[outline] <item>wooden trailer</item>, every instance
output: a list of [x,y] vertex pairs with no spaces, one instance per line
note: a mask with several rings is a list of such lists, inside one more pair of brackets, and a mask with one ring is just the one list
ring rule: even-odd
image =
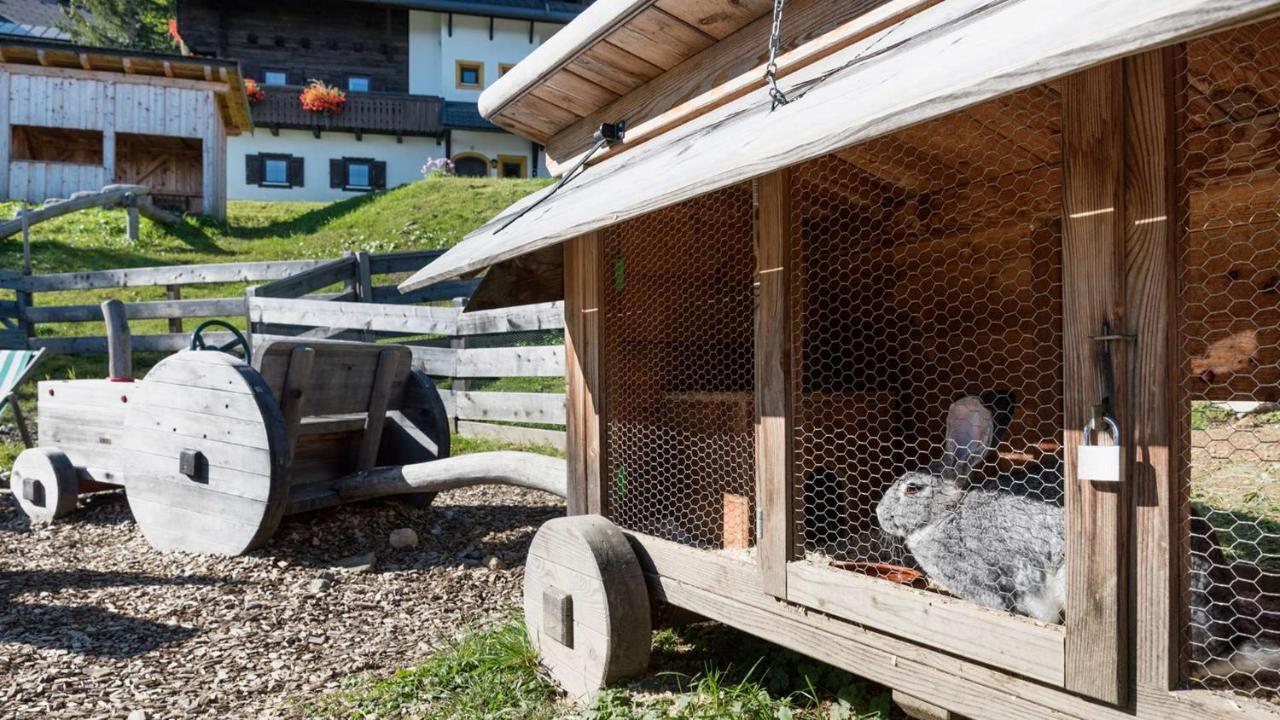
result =
[[[553,675],[580,696],[647,666],[651,610],[666,603],[733,626],[891,687],[899,704],[915,718],[1272,718],[1280,711],[1280,88],[1280,3],[1260,0],[1012,0],[764,1],[601,0],[501,79],[480,100],[488,119],[541,143],[570,181],[516,204],[402,285],[405,290],[488,267],[487,286],[560,246],[568,350],[569,516],[544,525],[531,547],[524,604],[531,637]],[[765,78],[772,45],[777,90]]]
[[[450,458],[450,426],[443,401],[430,378],[414,369],[407,346],[304,339],[279,339],[261,343],[248,359],[249,341],[222,321],[207,321],[193,332],[191,348],[163,359],[138,381],[132,380],[128,330],[121,302],[103,303],[111,339],[110,378],[45,381],[38,385],[39,446],[22,452],[14,463],[10,486],[19,505],[34,522],[49,522],[74,512],[79,494],[123,487],[132,513],[150,544],[160,549],[236,555],[255,549],[271,538],[282,517],[385,496],[414,495],[429,502],[436,491],[485,482],[514,484],[564,495],[564,461],[525,453],[495,452]],[[228,345],[207,348],[205,329],[216,324],[234,336]]]

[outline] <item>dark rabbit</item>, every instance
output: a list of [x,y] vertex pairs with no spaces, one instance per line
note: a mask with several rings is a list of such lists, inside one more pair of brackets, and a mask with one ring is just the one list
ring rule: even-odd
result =
[[[1058,462],[1037,465],[987,482],[981,470],[996,442],[1001,408],[994,413],[978,397],[968,396],[954,402],[949,410],[942,458],[921,469],[905,473],[887,490],[876,511],[881,528],[888,535],[901,538],[926,574],[952,594],[991,607],[1023,614],[1045,622],[1060,622],[1066,599],[1065,546],[1062,473]],[[1257,638],[1259,629],[1237,627],[1244,612],[1238,612],[1231,587],[1233,574],[1218,545],[1212,525],[1196,512],[1191,519],[1191,641],[1196,656],[1239,668],[1275,667],[1280,659],[1280,648]],[[1007,411],[1000,426],[1007,427]]]

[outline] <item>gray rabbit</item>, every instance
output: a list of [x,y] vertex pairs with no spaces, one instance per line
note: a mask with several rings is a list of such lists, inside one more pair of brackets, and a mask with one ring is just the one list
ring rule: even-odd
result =
[[[918,470],[905,473],[887,490],[877,509],[879,524],[887,535],[903,538],[910,552],[929,577],[954,595],[991,607],[1019,613],[1047,622],[1060,622],[1066,599],[1065,550],[1062,472],[1056,463],[1033,466],[995,481],[983,481],[982,467],[1011,413],[1011,404],[993,414],[979,397],[968,396],[956,401],[949,410],[942,458]],[[1211,524],[1197,511],[1191,515],[1191,648],[1202,665],[1199,673],[1226,676],[1236,672],[1280,669],[1280,649],[1276,629],[1258,623],[1262,614],[1232,593],[1234,574],[1223,555]]]
[[[904,539],[909,550],[931,579],[955,595],[992,607],[1027,615],[1046,622],[1058,622],[1065,602],[1065,553],[1063,509],[1055,493],[1015,492],[975,482],[997,432],[993,414],[978,397],[969,396],[956,401],[949,410],[943,457],[924,468],[904,474],[887,490],[876,511],[883,532]],[[1038,484],[1053,486],[1042,478]]]

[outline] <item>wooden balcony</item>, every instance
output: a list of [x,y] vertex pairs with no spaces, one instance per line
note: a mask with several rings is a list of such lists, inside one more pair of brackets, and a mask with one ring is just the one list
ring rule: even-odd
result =
[[250,104],[255,127],[271,129],[296,129],[311,130],[318,134],[323,131],[385,134],[400,136],[439,136],[442,132],[442,101],[439,97],[392,93],[377,93],[349,92],[342,112],[338,114],[318,113],[304,110],[299,100],[301,86],[267,86],[263,88],[266,96],[262,101]]

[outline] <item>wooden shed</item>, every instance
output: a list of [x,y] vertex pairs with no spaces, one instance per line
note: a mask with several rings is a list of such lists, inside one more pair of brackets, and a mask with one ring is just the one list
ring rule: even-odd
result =
[[[933,718],[1274,718],[1280,716],[1280,141],[1280,3],[1269,0],[887,0],[787,0],[778,21],[768,0],[600,0],[487,91],[480,104],[489,119],[545,145],[554,166],[572,179],[521,201],[403,284],[403,290],[489,268],[485,285],[511,288],[510,277],[548,278],[558,245],[568,350],[569,515],[540,529],[526,568],[525,618],[544,662],[571,693],[584,694],[647,665],[651,610],[672,604],[886,684],[909,715]],[[592,136],[602,123],[625,122],[625,138],[611,143]],[[777,46],[777,99],[765,80],[770,44]]]
[[226,138],[253,128],[237,62],[11,39],[0,41],[0,186],[0,199],[40,203],[50,198],[68,198],[73,192],[97,190],[114,183],[150,185],[157,203],[175,210],[224,217],[226,200]]

